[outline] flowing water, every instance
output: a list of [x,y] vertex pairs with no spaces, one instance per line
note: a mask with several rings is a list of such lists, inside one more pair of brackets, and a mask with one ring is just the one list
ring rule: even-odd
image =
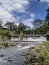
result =
[[[30,48],[40,44],[43,44],[43,41],[35,41],[29,42],[30,41],[26,42],[18,42],[20,43],[16,42],[18,43],[15,47],[11,47],[3,49],[0,49],[0,65],[25,65],[25,59],[26,61],[25,56],[25,54],[29,49]],[[15,43],[14,41],[13,43]]]

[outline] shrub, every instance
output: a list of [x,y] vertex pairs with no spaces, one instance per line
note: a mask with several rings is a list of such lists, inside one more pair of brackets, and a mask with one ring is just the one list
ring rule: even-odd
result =
[[0,30],[0,35],[8,35],[9,31],[7,30]]
[[45,45],[41,46],[38,46],[33,49],[31,48],[27,54],[26,55],[26,65],[49,65],[49,46],[43,46]]
[[49,46],[49,41],[48,41],[44,43],[44,45]]

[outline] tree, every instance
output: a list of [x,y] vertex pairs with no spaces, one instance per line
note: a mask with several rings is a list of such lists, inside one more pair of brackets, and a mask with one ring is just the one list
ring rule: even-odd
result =
[[35,27],[36,28],[40,27],[41,25],[42,27],[43,21],[39,19],[36,19],[33,23],[33,24]]
[[0,19],[0,29],[2,29],[2,19]]
[[24,23],[21,22],[18,27],[19,30],[26,30],[26,25],[25,27]]
[[14,25],[13,30],[17,30],[18,29],[17,25]]
[[7,22],[5,25],[9,28],[7,29],[13,30],[14,26],[14,22]]
[[45,24],[49,26],[49,8],[47,9],[46,10],[47,14],[45,18]]

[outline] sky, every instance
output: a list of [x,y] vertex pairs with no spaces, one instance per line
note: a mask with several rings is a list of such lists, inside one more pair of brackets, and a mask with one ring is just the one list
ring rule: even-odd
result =
[[30,28],[34,28],[33,22],[35,19],[39,19],[44,20],[46,15],[46,10],[49,6],[49,0],[39,0],[41,1],[33,0],[0,0],[0,19],[2,19],[4,25],[7,21],[14,22],[15,22],[16,25],[19,25],[20,22],[22,22],[26,25],[32,27]]

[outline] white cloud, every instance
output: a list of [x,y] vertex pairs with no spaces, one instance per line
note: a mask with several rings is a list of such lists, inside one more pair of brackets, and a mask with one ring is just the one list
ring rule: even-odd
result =
[[15,23],[15,25],[19,26],[19,23]]
[[32,18],[29,19],[25,19],[27,20],[23,21],[24,24],[31,27],[32,28],[34,28],[34,26],[32,22],[35,20]]
[[[43,2],[48,4],[49,7],[49,0],[40,0],[40,2]],[[39,0],[34,0],[37,1]]]
[[[34,28],[33,22],[34,20],[35,15],[36,16],[34,12],[32,13],[29,12],[26,14],[30,16],[30,18],[23,20],[25,21],[20,21],[22,22],[26,25],[32,28]],[[24,15],[21,17],[20,17],[21,19]]]
[[8,21],[12,22],[16,20],[7,10],[6,12],[6,8],[5,10],[1,5],[0,7],[0,19],[4,20],[3,21],[3,25],[4,24]]
[[0,0],[0,4],[1,2],[0,7],[0,19],[2,19],[4,21],[3,24],[7,22],[8,21],[12,21],[10,22],[17,21],[17,18],[16,20],[10,12],[15,10],[17,12],[25,12],[28,6],[29,2],[28,0],[20,0],[22,1],[18,0]]
[[31,17],[35,17],[35,14],[33,13],[30,14]]
[[14,10],[14,9],[18,12],[24,12],[27,8],[27,4],[28,6],[29,2],[28,0],[20,0],[22,1],[18,0],[13,1],[15,0],[0,0],[1,4],[2,2],[3,7],[7,9],[9,11]]
[[49,7],[49,4],[48,5]]
[[49,3],[49,0],[40,0],[41,2],[45,2]]
[[44,2],[48,4],[49,7],[49,0],[41,0],[39,1]]

